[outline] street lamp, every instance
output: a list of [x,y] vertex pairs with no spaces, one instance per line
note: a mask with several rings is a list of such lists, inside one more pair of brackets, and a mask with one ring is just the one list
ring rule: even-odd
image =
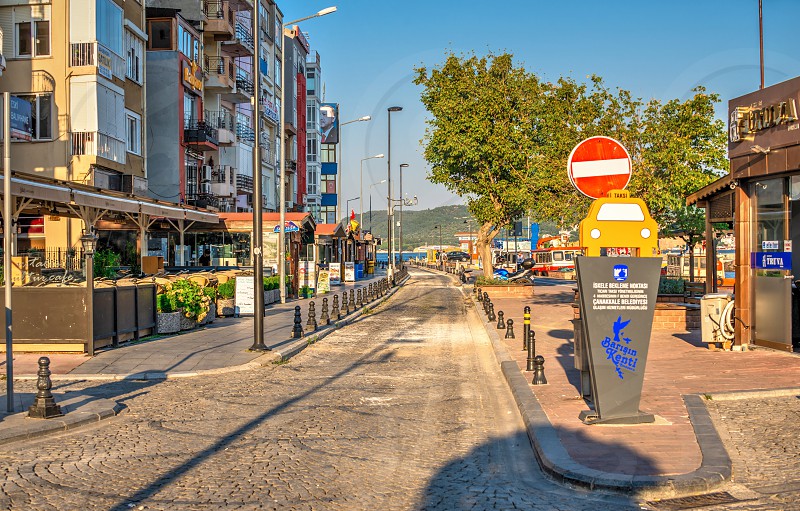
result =
[[87,287],[87,351],[89,356],[94,356],[94,336],[93,321],[94,317],[93,310],[93,292],[94,288],[93,283],[93,255],[96,247],[97,237],[90,230],[81,236],[80,240],[83,246],[85,258],[85,271]]
[[[280,143],[279,154],[280,179],[279,190],[279,216],[278,257],[280,300],[284,304],[286,300],[286,292],[285,283],[286,275],[285,252],[286,186],[285,144],[283,142],[285,127],[285,96],[284,92],[285,84],[285,66],[281,65],[279,85],[280,89],[279,136]],[[288,22],[281,22],[280,33],[275,36],[282,38],[286,26],[292,24],[333,13],[338,9],[333,6],[318,11],[316,14]],[[262,241],[260,239],[256,241],[259,253],[254,255],[258,258],[262,258],[261,245]],[[263,338],[263,330],[255,333]],[[259,217],[257,221],[260,225],[263,219]],[[261,40],[256,35],[259,45]],[[255,65],[257,73],[260,68]],[[257,319],[259,314],[254,314]]]
[[[348,212],[350,210],[349,205],[349,203],[356,200],[360,200],[361,196],[353,198],[347,200],[346,203],[346,208]],[[348,217],[349,219],[349,216]]]
[[434,225],[434,229],[438,229],[439,233],[439,241],[440,241],[438,249],[438,255],[437,266],[442,266],[443,262],[443,258],[442,233],[442,228],[441,224]]
[[402,189],[403,179],[402,180],[403,172],[402,174],[403,169],[409,167],[409,164],[405,163],[401,163],[399,167],[400,168],[399,179],[399,185],[400,199],[401,201],[400,206],[399,229],[399,262],[402,269],[404,267],[403,252],[403,232],[402,228],[403,214],[403,193]]
[[[360,180],[360,196],[363,197],[363,162],[372,159],[380,158],[384,158],[384,154],[381,153],[373,156],[361,159]],[[363,200],[360,200],[360,223],[363,227]],[[370,195],[370,202],[371,200],[371,193]],[[371,212],[371,206],[370,209]]]
[[472,264],[473,248],[472,233],[471,226],[471,222],[467,219],[463,222],[468,225],[469,236],[468,241],[468,250],[470,258],[470,264]]
[[388,180],[384,179],[380,181],[371,185],[370,186],[369,211],[370,209],[369,228],[370,232],[372,232],[372,226],[371,222],[372,218],[372,208],[371,204],[372,194],[372,188],[387,181]]
[[337,220],[341,220],[340,212],[341,186],[343,175],[343,132],[342,127],[351,124],[359,122],[366,122],[371,120],[371,116],[367,115],[353,120],[339,123],[338,155],[337,161],[338,167],[337,184],[337,197],[336,214]]
[[402,107],[398,106],[392,106],[387,109],[388,130],[387,133],[388,137],[387,178],[388,185],[387,186],[388,191],[387,196],[388,207],[387,208],[387,227],[388,249],[390,258],[388,268],[388,279],[392,284],[394,279],[393,262],[391,259],[392,225],[392,199],[391,176],[391,116],[392,112],[397,112],[402,110]]

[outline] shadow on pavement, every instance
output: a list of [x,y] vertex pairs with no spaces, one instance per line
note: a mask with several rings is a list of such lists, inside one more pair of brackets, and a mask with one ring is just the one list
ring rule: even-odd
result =
[[[521,449],[530,449],[528,437],[523,431],[512,436],[497,438],[476,447],[465,456],[453,460],[436,473],[424,492],[423,500],[416,509],[425,510],[503,509],[641,509],[637,502],[629,497],[561,487],[545,476],[531,455],[519,453]],[[599,445],[584,438],[588,451],[600,447],[601,452],[616,452],[621,459],[632,455],[625,446],[618,444]]]
[[576,391],[580,394],[580,372],[575,367],[574,351],[571,343],[564,343],[557,347],[557,360],[561,366],[564,373],[567,377],[568,382],[575,387]]

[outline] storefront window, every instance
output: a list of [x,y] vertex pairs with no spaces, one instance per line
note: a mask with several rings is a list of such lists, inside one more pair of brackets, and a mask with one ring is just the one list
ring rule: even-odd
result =
[[[784,250],[784,241],[786,237],[786,212],[784,204],[785,179],[769,179],[755,182],[753,185],[756,193],[757,209],[755,240],[757,251],[768,252],[780,252]],[[758,270],[758,275],[780,275],[780,271],[770,270]]]

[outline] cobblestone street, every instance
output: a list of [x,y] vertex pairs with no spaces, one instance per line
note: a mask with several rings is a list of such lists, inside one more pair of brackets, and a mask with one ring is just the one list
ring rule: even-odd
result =
[[[57,382],[54,391],[87,389],[91,393],[120,401],[127,408],[119,417],[55,437],[3,446],[0,452],[0,508],[27,510],[228,509],[448,509],[624,510],[640,508],[635,502],[620,497],[569,489],[551,482],[539,472],[517,409],[501,376],[486,336],[459,289],[447,285],[447,277],[414,272],[411,281],[388,302],[285,363],[255,371],[155,382]],[[33,382],[20,382],[19,391],[33,391]]]

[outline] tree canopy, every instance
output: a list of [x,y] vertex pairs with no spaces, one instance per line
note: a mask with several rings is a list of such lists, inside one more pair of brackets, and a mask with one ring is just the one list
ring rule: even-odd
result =
[[674,216],[670,213],[683,205],[685,196],[714,180],[727,165],[725,154],[726,135],[722,121],[714,118],[714,105],[720,98],[698,86],[688,100],[652,101],[645,103],[624,89],[609,89],[599,76],[591,76],[587,83],[580,83],[567,76],[550,83],[514,64],[512,55],[460,56],[450,53],[442,65],[429,70],[424,67],[416,68],[415,84],[422,86],[421,101],[430,114],[424,141],[424,154],[431,167],[428,179],[465,198],[470,212],[482,225],[478,235],[478,246],[486,268],[491,260],[488,246],[500,228],[526,212],[539,221],[552,221],[561,227],[573,226],[585,216],[591,201],[572,187],[566,171],[567,159],[574,146],[588,137],[602,135],[617,139],[629,150],[633,165],[633,175],[629,189],[633,195],[644,199],[660,227],[665,228]]

